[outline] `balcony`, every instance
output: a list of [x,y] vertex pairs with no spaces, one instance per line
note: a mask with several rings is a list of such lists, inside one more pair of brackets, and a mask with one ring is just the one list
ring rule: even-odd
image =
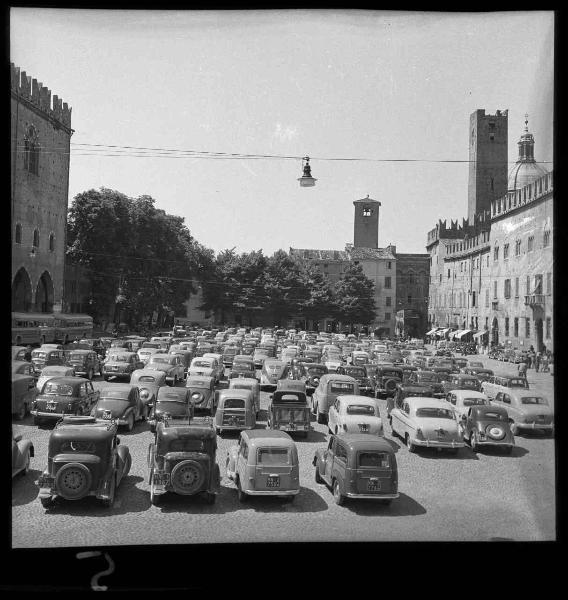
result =
[[545,295],[541,294],[533,294],[531,295],[525,295],[525,305],[533,307],[536,306],[544,307],[545,301]]

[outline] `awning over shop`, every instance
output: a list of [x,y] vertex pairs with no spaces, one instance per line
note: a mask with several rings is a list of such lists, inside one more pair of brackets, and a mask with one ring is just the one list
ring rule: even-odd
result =
[[473,337],[477,339],[480,338],[485,335],[488,334],[488,331],[481,331],[483,332],[478,332],[473,335]]
[[465,330],[461,330],[457,332],[454,336],[456,338],[460,339],[464,336],[472,332],[470,331],[472,330],[466,329]]
[[442,329],[436,332],[436,336],[438,337],[442,337],[451,329],[449,328],[444,328],[446,329]]
[[434,327],[434,328],[425,334],[426,335],[432,335],[440,329],[438,327]]
[[452,339],[455,339],[459,337],[459,333],[460,334],[462,330],[456,330],[452,332],[451,333],[449,337]]

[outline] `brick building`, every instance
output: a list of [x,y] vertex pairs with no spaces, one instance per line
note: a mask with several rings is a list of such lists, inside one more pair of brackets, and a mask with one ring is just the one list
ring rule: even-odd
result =
[[61,311],[63,295],[70,154],[71,122],[71,108],[56,95],[52,99],[50,90],[11,63],[10,67],[11,117],[11,171],[12,277],[12,310],[45,313]]
[[[493,186],[473,186],[470,178],[469,191],[476,189],[480,197],[474,204],[471,193],[468,198],[469,209],[473,204],[481,209],[461,224],[452,221],[449,228],[442,220],[428,233],[427,247],[430,257],[430,286],[428,320],[431,332],[440,337],[452,337],[456,339],[476,339],[487,345],[504,344],[513,348],[553,348],[553,172],[549,173],[534,159],[534,139],[525,120],[525,130],[518,143],[520,156],[509,172],[505,191],[494,198],[494,191],[503,189],[501,183],[507,168],[500,164],[500,173],[492,172]],[[481,164],[487,163],[494,153],[485,154],[486,143],[478,145],[478,153],[471,159]],[[499,121],[499,139],[506,138],[506,120]],[[490,142],[491,128],[483,132]],[[471,130],[479,138],[480,128]],[[489,124],[493,117],[489,115],[485,118]],[[507,115],[498,111],[496,117]]]

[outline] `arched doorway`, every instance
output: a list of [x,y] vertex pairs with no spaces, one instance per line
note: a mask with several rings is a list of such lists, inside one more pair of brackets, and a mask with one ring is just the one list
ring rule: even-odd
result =
[[49,273],[46,270],[39,279],[36,290],[36,300],[35,307],[37,312],[48,313],[52,312],[53,308],[54,294],[53,282]]
[[542,350],[543,340],[543,322],[542,318],[535,319],[535,335],[536,345],[535,347],[537,352]]
[[12,310],[26,312],[30,311],[32,304],[32,288],[30,278],[26,269],[22,266],[17,272],[12,285]]
[[491,345],[498,345],[499,341],[498,321],[495,317],[492,322],[491,335]]

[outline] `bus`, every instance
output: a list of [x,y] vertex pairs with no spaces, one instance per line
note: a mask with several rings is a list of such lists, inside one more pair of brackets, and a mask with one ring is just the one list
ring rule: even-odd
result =
[[12,345],[37,345],[56,342],[64,344],[76,340],[93,337],[93,318],[87,314],[43,313],[12,312]]
[[36,344],[51,343],[55,341],[55,319],[53,314],[45,313],[12,312],[12,344],[17,345],[31,345]]

